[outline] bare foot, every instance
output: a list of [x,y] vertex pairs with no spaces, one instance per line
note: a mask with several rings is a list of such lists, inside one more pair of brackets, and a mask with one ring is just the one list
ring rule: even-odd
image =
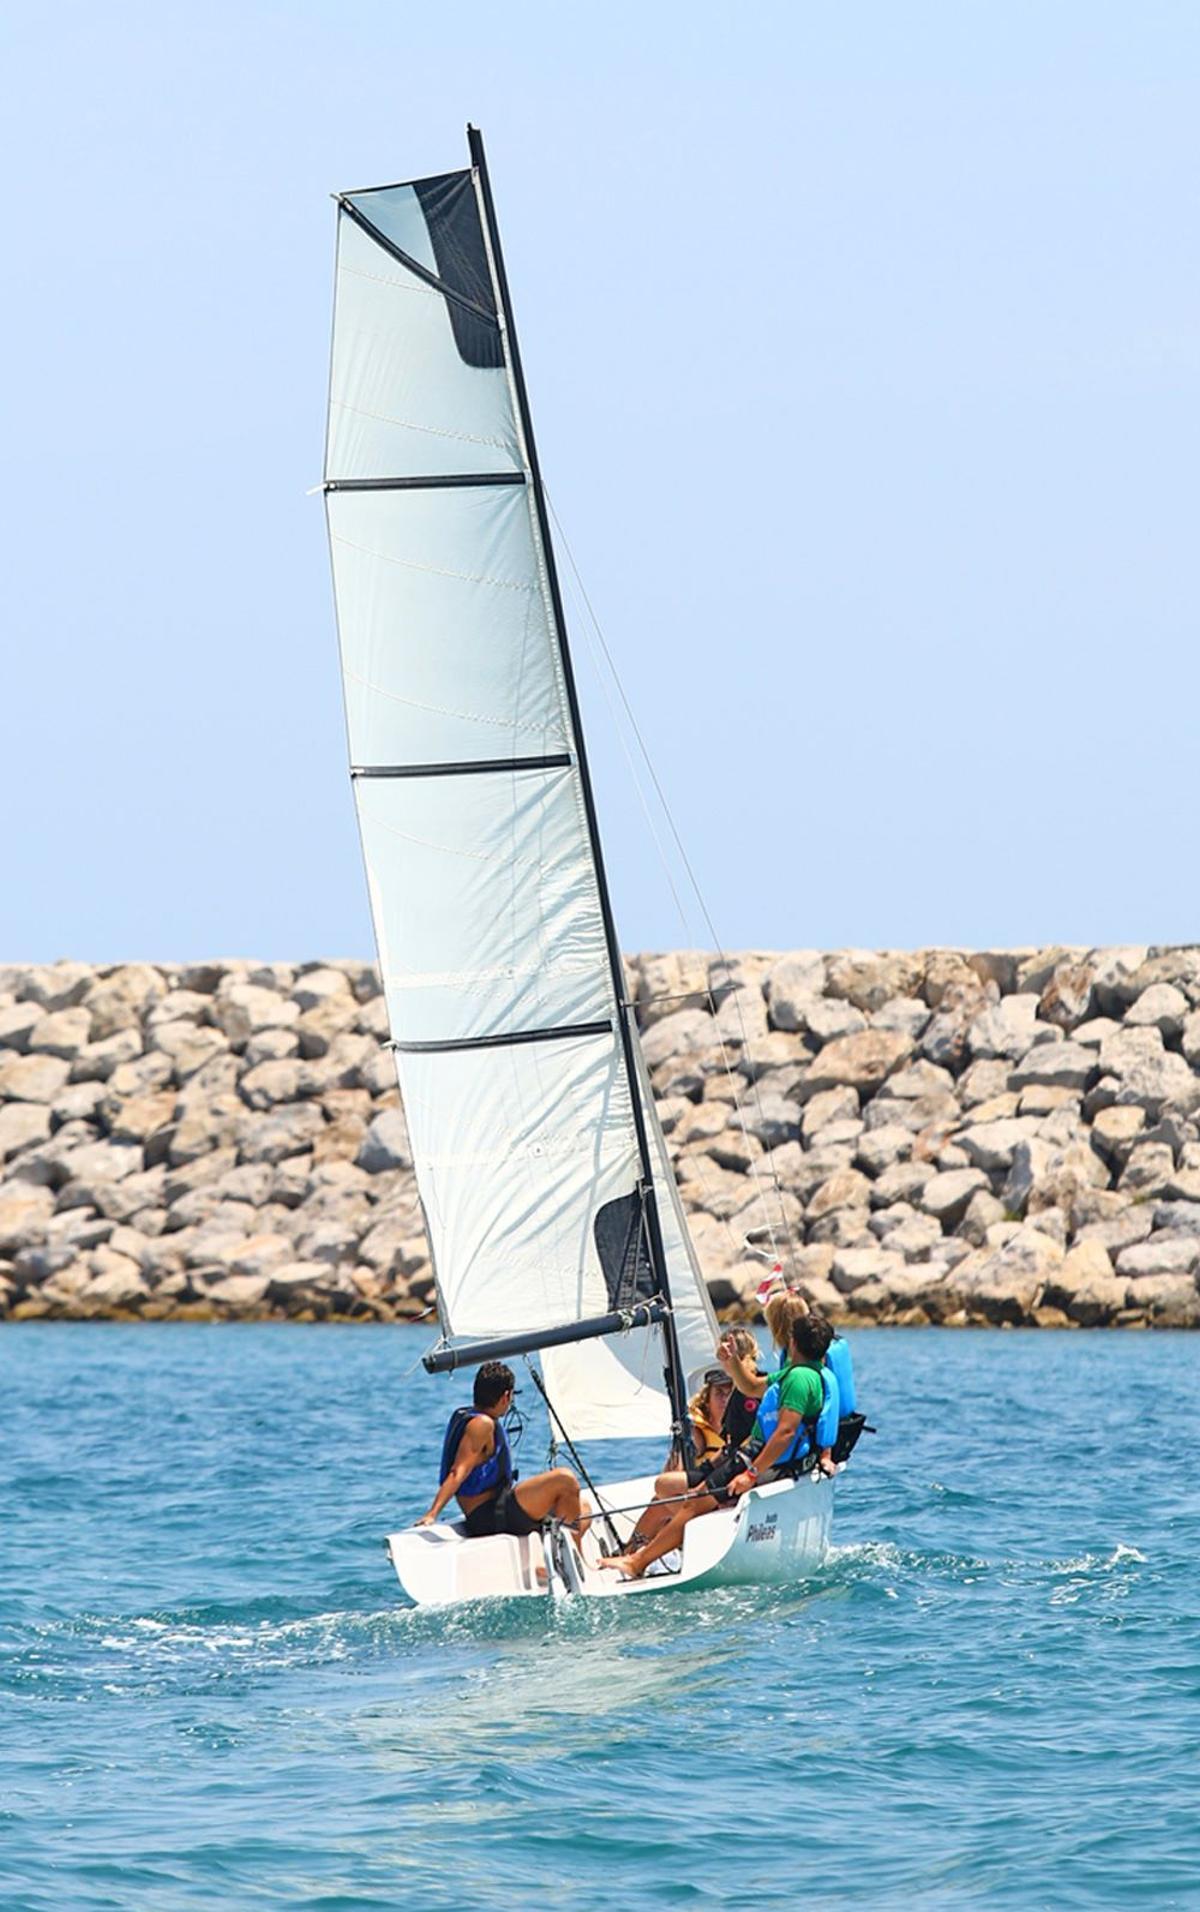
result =
[[626,1578],[635,1578],[640,1577],[640,1570],[633,1565],[633,1555],[618,1555],[601,1558],[598,1564],[601,1569],[618,1571]]

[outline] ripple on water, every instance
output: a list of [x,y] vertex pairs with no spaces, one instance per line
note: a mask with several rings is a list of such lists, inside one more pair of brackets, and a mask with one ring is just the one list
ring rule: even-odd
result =
[[[840,1487],[836,1547],[813,1580],[791,1589],[726,1589],[636,1601],[480,1603],[438,1613],[406,1606],[389,1576],[378,1537],[423,1504],[446,1393],[421,1373],[405,1384],[410,1425],[396,1429],[396,1337],[277,1331],[167,1333],[144,1328],[34,1332],[9,1386],[0,1547],[0,1903],[28,1912],[181,1912],[217,1905],[593,1907],[792,1903],[795,1850],[823,1895],[866,1906],[1173,1904],[1194,1898],[1200,1632],[1193,1591],[1200,1513],[1165,1429],[1149,1426],[1137,1475],[1089,1432],[1094,1402],[1129,1384],[1172,1407],[1172,1430],[1195,1416],[1198,1364],[1189,1340],[880,1334],[859,1337],[859,1366],[884,1430]],[[997,1404],[1021,1426],[1054,1382],[1062,1446],[996,1451]]]

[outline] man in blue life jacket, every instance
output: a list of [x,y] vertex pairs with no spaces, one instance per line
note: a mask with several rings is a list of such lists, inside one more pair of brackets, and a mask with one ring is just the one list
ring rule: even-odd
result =
[[517,1483],[502,1419],[511,1407],[516,1384],[512,1370],[500,1361],[488,1361],[478,1368],[473,1385],[473,1408],[459,1407],[450,1416],[443,1445],[440,1484],[430,1508],[415,1524],[419,1526],[434,1524],[451,1498],[457,1495],[468,1537],[475,1538],[504,1534],[525,1536],[537,1531],[546,1520],[555,1516],[569,1528],[579,1545],[590,1521],[581,1512],[579,1483],[570,1469],[557,1468]]

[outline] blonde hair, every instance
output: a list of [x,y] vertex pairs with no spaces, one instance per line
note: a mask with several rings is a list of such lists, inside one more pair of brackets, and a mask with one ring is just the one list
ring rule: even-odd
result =
[[808,1304],[804,1297],[790,1290],[772,1294],[765,1304],[764,1313],[766,1324],[776,1346],[787,1351],[790,1347],[794,1322],[809,1313]]

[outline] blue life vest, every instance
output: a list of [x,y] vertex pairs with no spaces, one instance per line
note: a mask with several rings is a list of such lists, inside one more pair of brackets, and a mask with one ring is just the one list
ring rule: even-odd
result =
[[[510,1450],[504,1427],[498,1420],[495,1424],[495,1445],[492,1455],[473,1469],[462,1482],[457,1491],[459,1496],[474,1496],[498,1491],[511,1482],[513,1475]],[[448,1422],[442,1450],[439,1482],[444,1481],[454,1465],[460,1442],[468,1424],[480,1411],[472,1407],[461,1407],[454,1410]]]
[[825,1365],[833,1372],[838,1384],[841,1417],[848,1416],[856,1412],[856,1391],[854,1382],[852,1358],[847,1341],[838,1335],[832,1342],[825,1358]]
[[[815,1447],[818,1452],[832,1446],[837,1437],[840,1407],[837,1377],[827,1368],[822,1368],[820,1372],[823,1388],[823,1404],[820,1414],[811,1422],[803,1421],[792,1444],[772,1465],[779,1467],[805,1457]],[[760,1405],[758,1423],[765,1444],[775,1431],[780,1416],[780,1382],[775,1380],[768,1388]]]

